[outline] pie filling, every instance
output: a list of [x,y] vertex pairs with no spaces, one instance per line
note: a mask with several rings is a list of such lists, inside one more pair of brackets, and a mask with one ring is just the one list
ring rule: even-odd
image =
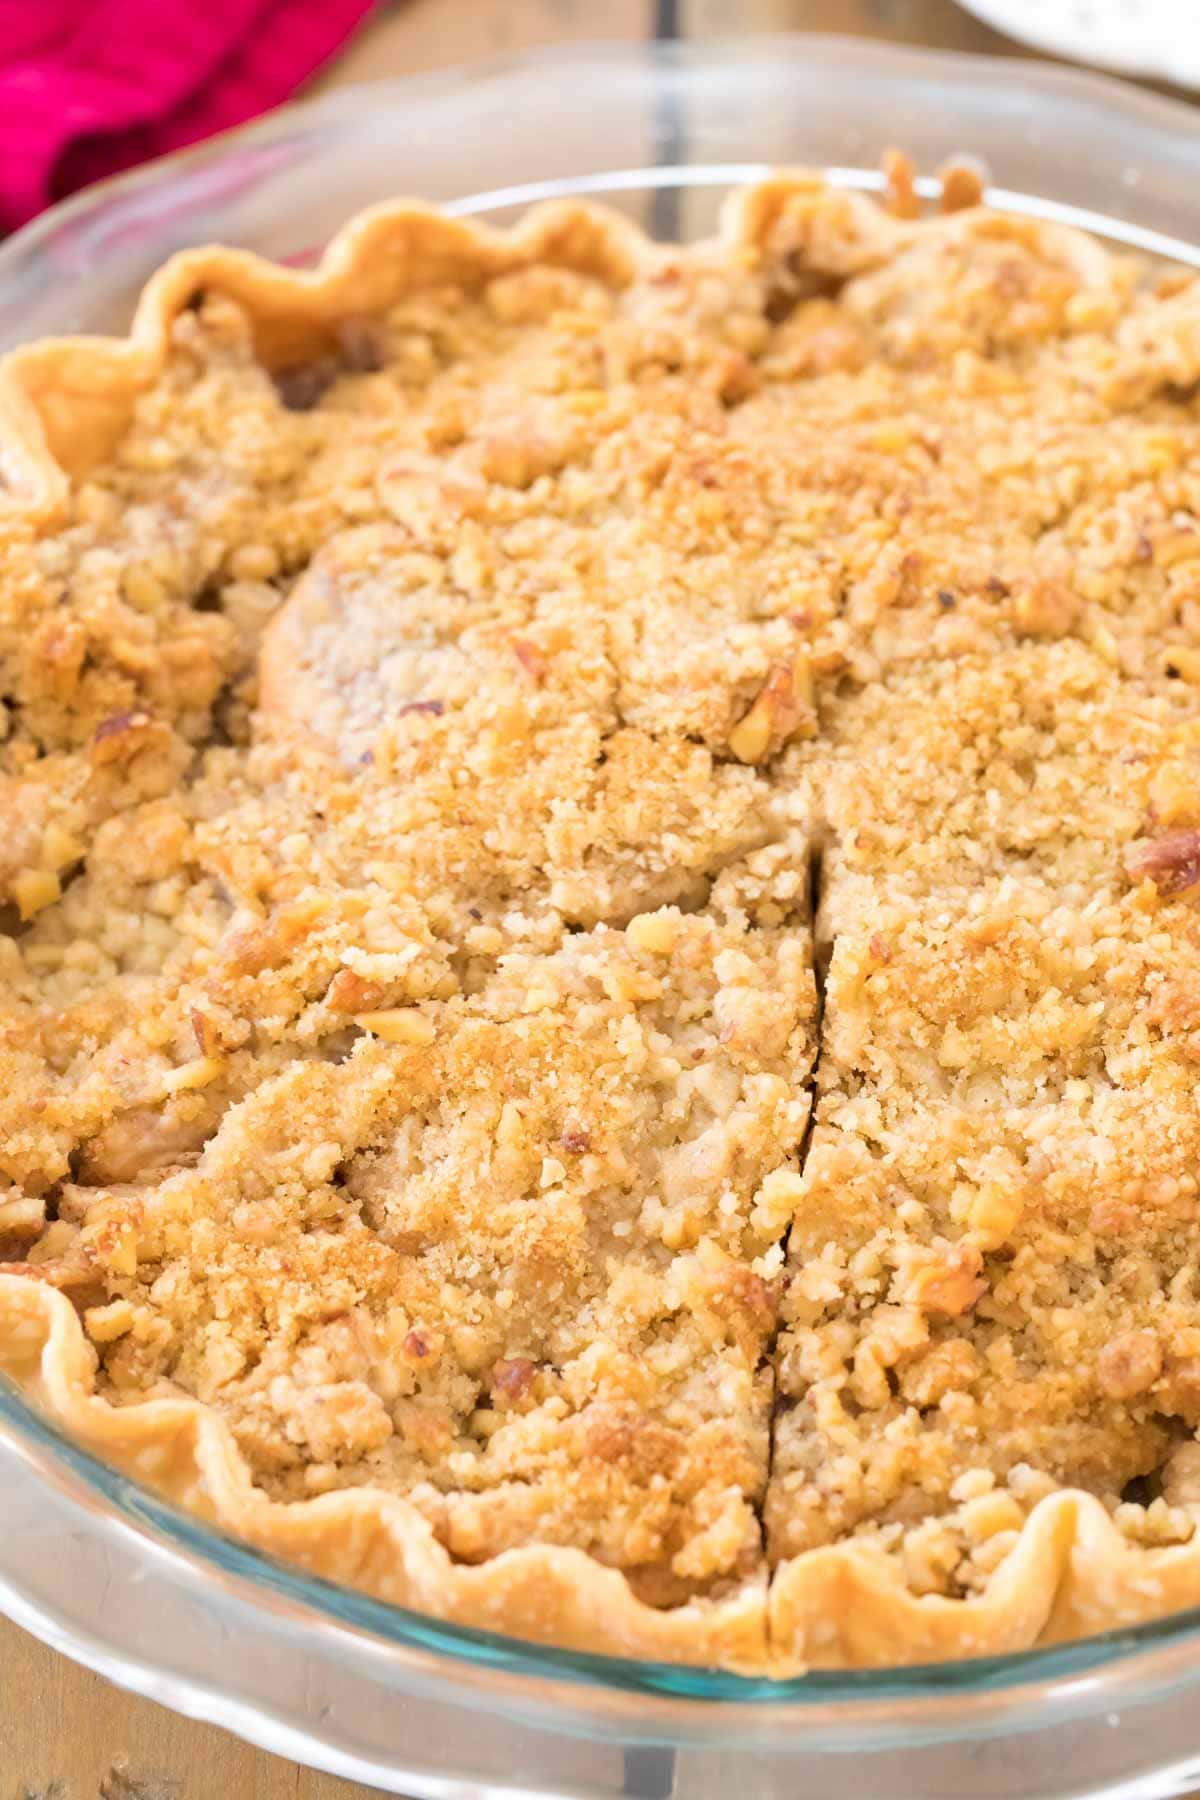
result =
[[[796,176],[736,196],[719,241],[658,250],[599,213],[568,207],[510,240],[433,222],[374,309],[296,313],[238,259],[168,308],[161,354],[97,449],[88,409],[108,378],[83,340],[10,363],[68,480],[58,508],[37,502],[37,430],[10,403],[0,578],[0,1362],[37,1387],[29,1320],[43,1306],[48,1345],[86,1344],[70,1379],[44,1358],[41,1397],[119,1452],[120,1420],[198,1418],[198,1400],[261,1542],[345,1491],[397,1497],[388,1531],[442,1559],[416,1603],[479,1622],[452,1582],[531,1546],[582,1553],[628,1582],[629,1620],[585,1628],[503,1599],[486,1618],[556,1640],[641,1648],[648,1613],[751,1617],[751,1636],[671,1639],[665,1654],[767,1667],[1015,1647],[1200,1600],[1200,1300],[1200,314],[1200,285],[1120,258],[1074,232],[990,214],[960,169],[941,215],[914,220],[895,166],[889,209]],[[201,1456],[177,1496],[235,1524],[226,1489]],[[144,1430],[123,1460],[168,1487]]]

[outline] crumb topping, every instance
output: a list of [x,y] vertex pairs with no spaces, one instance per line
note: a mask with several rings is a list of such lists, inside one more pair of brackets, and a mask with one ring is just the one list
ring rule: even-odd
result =
[[946,170],[942,215],[925,220],[904,159],[892,159],[885,206],[808,184],[765,183],[742,201],[740,241],[664,253],[632,276],[534,264],[453,284],[434,278],[380,315],[347,317],[303,359],[269,364],[245,309],[214,289],[174,322],[169,358],[110,455],[73,480],[66,519],[38,531],[13,508],[0,523],[0,1263],[70,1295],[114,1405],[184,1392],[219,1410],[261,1489],[285,1500],[371,1483],[407,1496],[462,1562],[538,1541],[587,1549],[658,1607],[714,1592],[820,1544],[859,1539],[919,1595],[977,1592],[1011,1553],[1031,1508],[1061,1486],[1090,1490],[1134,1544],[1186,1542],[1200,1506],[1199,1206],[1200,913],[1200,286],[1140,268],[1066,229],[989,214],[970,164]]

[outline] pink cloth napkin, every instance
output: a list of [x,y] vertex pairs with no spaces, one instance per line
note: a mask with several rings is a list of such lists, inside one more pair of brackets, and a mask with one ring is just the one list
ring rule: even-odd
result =
[[78,186],[240,123],[283,101],[336,50],[371,8],[374,0],[0,0],[0,228],[12,229]]

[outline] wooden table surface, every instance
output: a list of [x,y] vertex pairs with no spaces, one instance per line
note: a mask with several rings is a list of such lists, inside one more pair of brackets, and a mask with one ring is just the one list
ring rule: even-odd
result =
[[[353,1800],[372,1790],[293,1765],[242,1743],[216,1727],[197,1724],[116,1688],[42,1646],[0,1618],[0,1800]],[[664,35],[695,37],[720,33],[795,30],[834,31],[896,42],[978,52],[1021,54],[1020,47],[976,21],[952,0],[609,0],[602,9],[592,0],[396,0],[386,4],[317,84],[318,88],[435,68],[489,53],[602,37],[636,39]]]

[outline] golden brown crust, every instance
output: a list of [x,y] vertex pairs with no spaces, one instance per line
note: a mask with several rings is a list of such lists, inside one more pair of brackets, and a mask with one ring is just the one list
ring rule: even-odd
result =
[[4,477],[24,510],[51,514],[65,496],[64,474],[79,476],[110,450],[128,419],[134,397],[152,383],[167,355],[171,322],[210,286],[250,309],[258,350],[270,367],[302,361],[327,346],[333,324],[344,316],[378,313],[411,287],[468,277],[471,281],[539,261],[624,282],[657,253],[647,240],[617,217],[570,204],[550,205],[532,211],[508,233],[446,217],[419,203],[396,202],[363,211],[337,235],[313,272],[285,269],[249,252],[215,246],[180,252],[144,288],[127,339],[73,338],[40,341],[10,353],[0,367],[0,418],[9,458]]
[[323,1577],[362,1589],[373,1597],[475,1627],[584,1651],[759,1671],[766,1662],[764,1583],[751,1579],[742,1591],[715,1604],[701,1600],[664,1611],[636,1600],[624,1576],[579,1551],[544,1545],[510,1550],[476,1567],[454,1561],[436,1540],[426,1520],[402,1499],[375,1489],[346,1490],[299,1503],[272,1502],[256,1489],[226,1426],[209,1406],[187,1399],[151,1401],[119,1410],[93,1396],[91,1364],[76,1314],[67,1301],[42,1284],[2,1275],[0,1293],[6,1327],[0,1368],[86,1448],[189,1510]]
[[[1195,933],[1187,909],[1200,804],[1192,754],[1192,428],[1184,390],[1200,370],[1194,294],[1139,295],[1133,272],[1078,234],[952,206],[940,220],[898,218],[799,173],[734,196],[719,241],[680,253],[587,206],[544,207],[504,233],[397,204],[353,221],[310,274],[220,249],[184,252],[150,282],[128,338],[32,344],[0,364],[11,633],[23,707],[50,750],[7,768],[0,878],[25,934],[2,966],[19,1004],[4,1041],[15,1120],[1,1157],[0,1366],[88,1447],[249,1541],[404,1606],[573,1648],[778,1673],[1000,1652],[1132,1622],[1200,1599],[1189,1435],[1198,1423],[1189,1305]],[[819,929],[831,948],[816,1130],[799,1171],[815,1043],[804,871],[814,835],[828,843]],[[235,453],[254,464],[244,488],[154,434],[182,409],[195,452],[229,380],[250,395]],[[337,442],[270,412],[318,402],[329,364],[362,376]],[[153,485],[159,463],[216,522],[214,562],[184,532],[155,560],[173,500]],[[38,565],[26,541],[110,519],[128,507],[130,566],[102,538]],[[458,305],[476,307],[477,384],[429,379]],[[369,323],[395,312],[387,352],[433,400],[398,415]],[[543,367],[520,364],[522,326],[558,322]],[[1069,1296],[1051,1283],[1067,1243],[1087,1266]],[[353,506],[327,503],[322,457]],[[1162,1496],[1122,1494],[1161,1467]],[[63,607],[38,582],[80,580]],[[247,534],[248,489],[271,531]]]

